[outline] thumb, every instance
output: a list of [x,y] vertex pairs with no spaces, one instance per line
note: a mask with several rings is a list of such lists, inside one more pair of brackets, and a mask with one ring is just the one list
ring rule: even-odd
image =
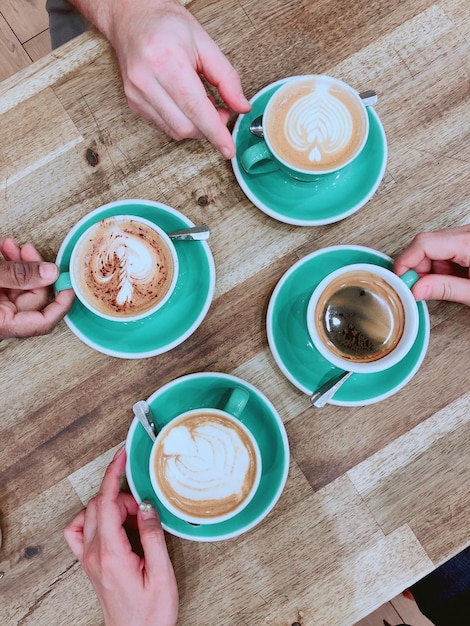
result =
[[9,261],[0,262],[0,287],[13,289],[28,290],[45,287],[53,283],[57,278],[59,274],[59,269],[54,263],[44,262],[31,262]]
[[468,278],[458,277],[452,275],[438,274],[429,274],[421,278],[414,286],[412,290],[416,300],[443,300],[470,305],[470,281]]
[[144,501],[139,504],[139,509],[137,515],[137,520],[140,538],[145,557],[145,567],[151,577],[154,572],[155,573],[161,570],[163,565],[169,560],[164,533],[159,516],[155,509],[148,501]]

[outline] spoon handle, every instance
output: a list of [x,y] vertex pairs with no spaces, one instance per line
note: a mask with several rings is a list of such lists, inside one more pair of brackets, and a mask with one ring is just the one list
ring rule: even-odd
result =
[[186,228],[168,233],[168,236],[173,240],[194,241],[207,240],[210,235],[210,231],[208,225],[202,224],[204,225]]
[[328,381],[312,394],[310,398],[312,405],[318,408],[321,408],[325,406],[336,392],[352,374],[352,372],[344,372],[340,375],[335,377]]
[[364,106],[372,106],[376,104],[378,100],[378,97],[376,92],[372,90],[368,90],[363,92],[359,93],[359,96],[363,102]]
[[156,437],[154,424],[150,417],[150,408],[147,402],[142,400],[135,403],[133,407],[134,414],[140,422],[151,439],[155,441]]

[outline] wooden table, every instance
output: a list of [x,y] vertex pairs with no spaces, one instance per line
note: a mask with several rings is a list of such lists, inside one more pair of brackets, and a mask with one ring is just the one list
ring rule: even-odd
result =
[[[467,0],[281,1],[194,0],[190,8],[239,70],[249,98],[262,87],[286,75],[323,72],[342,78],[360,90],[374,87],[380,96],[376,109],[388,135],[389,157],[385,176],[376,194],[362,209],[340,222],[318,227],[293,226],[268,217],[245,198],[230,167],[207,142],[174,142],[128,110],[112,53],[101,37],[90,32],[0,84],[0,198],[2,233],[35,243],[48,260],[54,260],[65,234],[81,217],[99,205],[121,198],[149,198],[172,206],[197,223],[209,223],[217,276],[215,297],[203,324],[186,341],[163,355],[137,360],[114,358],[84,345],[63,322],[47,337],[2,342],[0,518],[4,536],[0,565],[0,622],[5,625],[97,625],[103,618],[88,580],[62,538],[62,528],[96,491],[115,448],[123,443],[132,418],[132,404],[178,376],[199,371],[230,372],[254,384],[274,403],[286,426],[292,455],[287,485],[276,507],[258,527],[238,538],[216,543],[199,543],[167,536],[181,594],[180,625],[343,625],[354,623],[469,544],[469,378],[470,312],[468,307],[447,303],[430,303],[430,345],[421,368],[406,386],[386,400],[361,407],[329,406],[318,411],[309,406],[308,397],[284,377],[272,356],[266,336],[266,312],[270,297],[281,276],[299,259],[328,245],[345,244],[365,245],[394,257],[419,231],[469,223],[470,138],[469,134],[470,25]],[[98,164],[88,163],[86,153],[90,147],[99,157]]]

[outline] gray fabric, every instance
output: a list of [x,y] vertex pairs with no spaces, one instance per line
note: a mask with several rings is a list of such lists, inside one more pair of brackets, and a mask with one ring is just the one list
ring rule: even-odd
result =
[[56,48],[84,32],[88,29],[88,24],[84,17],[72,6],[65,0],[46,0],[46,9],[49,15],[49,25],[52,50]]

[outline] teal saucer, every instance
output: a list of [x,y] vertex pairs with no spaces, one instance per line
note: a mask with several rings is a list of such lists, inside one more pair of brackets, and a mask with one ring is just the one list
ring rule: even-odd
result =
[[[66,323],[74,334],[87,345],[102,353],[117,357],[134,359],[154,356],[165,352],[180,344],[194,332],[201,323],[207,313],[213,297],[215,285],[215,269],[212,254],[207,243],[203,241],[186,242],[182,241],[174,241],[179,261],[179,276],[174,292],[164,307],[145,319],[132,322],[116,322],[103,319],[91,312],[76,298],[73,306],[65,318]],[[73,228],[64,241],[58,253],[56,261],[62,271],[67,271],[73,246],[83,232],[92,224],[108,216],[122,214],[130,214],[143,217],[157,224],[165,231],[169,232],[194,225],[187,217],[169,206],[148,200],[124,200],[111,203],[88,214]]]
[[271,217],[285,223],[304,226],[313,226],[327,224],[342,220],[360,209],[375,193],[385,173],[388,152],[385,132],[378,116],[373,107],[367,107],[370,126],[368,139],[362,152],[352,163],[335,173],[321,176],[317,182],[304,182],[298,181],[278,171],[266,174],[253,175],[247,174],[241,165],[239,157],[248,147],[261,140],[249,132],[249,125],[253,119],[262,114],[270,97],[285,81],[284,79],[269,85],[256,94],[251,101],[252,109],[249,113],[238,117],[232,134],[236,146],[237,154],[232,160],[232,165],[236,179],[244,192],[254,205]]
[[[276,286],[270,300],[267,315],[267,332],[270,349],[277,364],[289,381],[309,396],[324,383],[341,372],[327,361],[315,348],[307,330],[306,315],[309,299],[314,289],[326,275],[345,265],[357,263],[372,263],[391,269],[393,264],[389,257],[375,250],[365,247],[344,245],[324,248],[302,258],[287,271]],[[342,406],[361,406],[380,401],[394,394],[410,381],[421,365],[428,347],[430,327],[427,305],[423,302],[418,302],[419,318],[419,331],[413,347],[405,357],[393,367],[381,372],[370,374],[353,374],[334,395],[330,403]]]
[[196,526],[181,520],[168,511],[158,499],[152,488],[148,470],[152,441],[136,417],[132,422],[126,440],[127,461],[126,476],[131,492],[137,501],[150,500],[159,512],[163,528],[171,534],[190,540],[205,542],[223,540],[237,536],[256,526],[272,509],[282,493],[287,477],[289,465],[289,450],[286,432],[280,416],[269,400],[257,389],[249,383],[232,375],[208,372],[186,375],[169,383],[158,390],[148,399],[154,420],[158,430],[179,414],[195,408],[208,407],[220,408],[224,406],[231,390],[236,387],[245,388],[251,396],[240,418],[257,440],[262,458],[262,472],[260,484],[254,497],[242,511],[230,519],[223,522]]

